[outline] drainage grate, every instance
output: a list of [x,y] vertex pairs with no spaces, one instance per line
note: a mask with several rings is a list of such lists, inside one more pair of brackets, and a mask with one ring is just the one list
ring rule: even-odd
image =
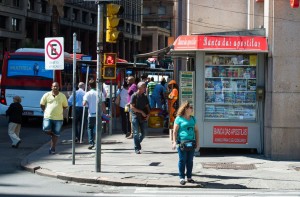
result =
[[256,169],[255,165],[253,164],[241,164],[225,163],[201,163],[203,168],[210,169],[226,169],[243,170],[251,170]]
[[157,166],[162,162],[153,162],[148,165],[150,166]]

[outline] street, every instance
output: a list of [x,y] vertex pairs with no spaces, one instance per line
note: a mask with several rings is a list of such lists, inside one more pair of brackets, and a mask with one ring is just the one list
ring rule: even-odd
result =
[[[97,184],[81,183],[66,181],[39,175],[28,172],[21,169],[20,164],[21,160],[44,144],[48,142],[49,138],[41,131],[41,121],[32,120],[27,124],[22,126],[21,133],[22,142],[17,150],[12,148],[11,149],[10,140],[7,134],[7,123],[5,118],[1,116],[0,121],[0,149],[1,158],[0,181],[0,196],[20,196],[24,197],[35,196],[89,196],[213,196],[294,196],[300,196],[299,192],[294,190],[288,191],[278,190],[278,191],[255,189],[215,189],[193,188],[170,188],[122,186],[122,187]],[[70,126],[68,124],[65,128]]]

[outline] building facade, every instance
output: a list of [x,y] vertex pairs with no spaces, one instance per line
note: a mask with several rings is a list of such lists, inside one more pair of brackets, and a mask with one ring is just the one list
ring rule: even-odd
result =
[[[8,51],[11,52],[19,48],[24,47],[44,48],[44,37],[64,37],[64,48],[66,52],[72,53],[73,49],[73,33],[76,33],[80,48],[80,53],[91,55],[95,60],[96,56],[97,32],[97,14],[98,10],[95,2],[78,0],[51,1],[43,0],[30,0],[26,1],[20,0],[0,0],[0,61],[2,62],[4,52]],[[123,1],[112,1],[109,3],[121,4],[124,8],[124,12],[120,18],[124,18],[125,24],[120,30],[124,35],[117,44],[106,45],[103,52],[112,50],[118,53],[120,58],[131,60],[134,52],[138,50],[138,42],[141,41],[142,4],[142,0],[125,0]],[[53,3],[57,4],[55,9]],[[105,34],[105,27],[103,33]],[[105,14],[104,19],[105,22]]]
[[[300,160],[300,144],[298,140],[300,137],[300,129],[299,131],[300,118],[298,108],[300,92],[299,79],[300,68],[299,47],[300,38],[297,35],[300,29],[298,22],[300,19],[300,14],[299,9],[291,8],[289,1],[266,0],[233,0],[229,1],[215,0],[177,0],[185,5],[183,12],[182,34],[187,35],[227,35],[238,36],[242,35],[255,36],[266,36],[268,43],[268,53],[264,55],[259,55],[261,66],[256,70],[261,76],[261,88],[264,97],[261,103],[262,111],[262,116],[257,117],[256,121],[261,123],[261,129],[262,150],[265,155],[273,159],[284,160]],[[196,55],[196,69],[201,64],[205,64],[204,59]]]

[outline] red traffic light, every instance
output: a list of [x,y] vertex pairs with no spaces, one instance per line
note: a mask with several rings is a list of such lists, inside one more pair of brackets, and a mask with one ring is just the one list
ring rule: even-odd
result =
[[106,65],[115,66],[116,64],[116,58],[117,60],[116,56],[116,53],[104,53],[104,59],[103,64]]

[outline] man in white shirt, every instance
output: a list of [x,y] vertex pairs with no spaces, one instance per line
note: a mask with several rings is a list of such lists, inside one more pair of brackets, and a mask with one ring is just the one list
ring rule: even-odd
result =
[[[92,78],[89,82],[90,90],[84,95],[83,100],[83,106],[88,106],[88,112],[89,110],[88,117],[88,137],[89,145],[88,149],[90,149],[94,148],[95,144],[94,138],[95,134],[96,118],[96,114],[97,98],[96,83]],[[105,97],[102,91],[102,110],[105,114],[106,112],[105,101]]]

